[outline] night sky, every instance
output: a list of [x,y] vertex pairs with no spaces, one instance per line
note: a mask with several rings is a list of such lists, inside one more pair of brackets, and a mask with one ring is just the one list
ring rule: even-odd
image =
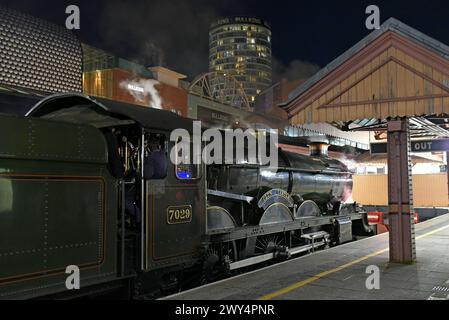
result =
[[382,22],[390,17],[394,17],[411,26],[444,43],[449,44],[449,1],[358,1],[354,0],[336,1],[304,1],[298,0],[290,1],[274,0],[270,1],[236,0],[217,1],[211,0],[89,0],[85,1],[65,0],[0,0],[0,4],[37,16],[61,25],[65,25],[65,7],[71,4],[79,5],[81,12],[81,30],[76,32],[81,40],[90,44],[131,60],[147,65],[155,65],[160,64],[193,77],[208,70],[208,30],[211,22],[222,16],[243,15],[259,17],[270,21],[273,31],[273,49],[275,78],[286,77],[291,79],[308,77],[342,53],[370,32],[365,27],[365,9],[370,3],[380,6]]

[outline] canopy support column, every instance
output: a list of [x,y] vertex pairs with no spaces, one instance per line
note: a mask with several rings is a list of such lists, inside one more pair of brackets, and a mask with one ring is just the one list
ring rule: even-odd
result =
[[409,122],[408,118],[400,118],[388,121],[388,189],[389,211],[390,241],[390,262],[405,263],[411,263],[416,259],[415,234],[413,216],[412,185],[412,178],[410,152],[410,145]]
[[448,192],[448,206],[449,204],[449,151],[447,151],[446,154],[446,168],[447,176]]

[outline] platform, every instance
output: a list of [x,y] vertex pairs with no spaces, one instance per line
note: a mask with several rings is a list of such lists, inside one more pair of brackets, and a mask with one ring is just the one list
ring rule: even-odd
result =
[[[269,300],[273,299],[290,300],[313,300],[340,299],[359,300],[372,299],[376,300],[403,299],[409,300],[428,299],[449,299],[449,213],[416,225],[417,262],[409,265],[389,264],[388,241],[388,233],[339,246],[295,259],[249,273],[231,278],[165,298],[169,300]],[[380,270],[380,290],[368,290],[366,286],[367,279],[370,275],[366,273],[367,267],[373,265],[378,266]]]

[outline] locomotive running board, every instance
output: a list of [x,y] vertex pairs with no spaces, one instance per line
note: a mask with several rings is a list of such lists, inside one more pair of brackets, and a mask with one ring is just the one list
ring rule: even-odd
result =
[[[276,252],[271,253],[257,256],[239,261],[235,262],[229,264],[229,270],[234,270],[246,267],[260,263],[275,259],[279,256]],[[313,251],[316,249],[326,245],[327,243],[324,239],[323,241],[315,242],[311,244],[306,245],[292,249],[287,249],[287,253],[291,256],[308,251]]]
[[214,190],[208,189],[207,193],[209,194],[207,195],[211,195],[223,198],[225,198],[233,200],[246,201],[244,202],[250,203],[252,202],[254,198],[252,197],[241,195],[230,193]]

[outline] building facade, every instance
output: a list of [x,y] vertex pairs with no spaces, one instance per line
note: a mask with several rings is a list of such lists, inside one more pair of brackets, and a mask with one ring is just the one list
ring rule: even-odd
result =
[[266,130],[274,129],[281,133],[283,132],[288,123],[287,120],[282,119],[269,115],[265,115],[240,109],[230,107],[219,102],[196,95],[192,93],[188,95],[189,118],[200,120],[205,127],[224,129],[234,129],[239,128],[243,129]]
[[245,111],[230,107],[209,99],[192,94],[189,94],[188,98],[189,112],[189,118],[202,121],[203,125],[210,127],[221,128],[219,129],[231,128],[235,126],[245,117],[246,113]]
[[83,80],[83,88],[85,93],[91,96],[104,98],[147,107],[152,107],[170,111],[187,118],[188,114],[188,104],[187,97],[188,93],[181,81],[185,76],[168,69],[161,67],[146,68],[140,65],[118,57],[99,49],[83,44],[84,67]]
[[82,88],[82,57],[81,44],[73,33],[64,28],[26,14],[0,6],[0,85],[10,86],[16,88],[29,89],[44,93],[71,92],[80,92]]
[[[251,102],[254,103],[257,95],[272,84],[272,72],[271,27],[267,22],[257,18],[237,17],[220,19],[211,26],[209,37],[210,43],[209,67],[211,72],[215,72],[218,74],[232,75],[241,83],[246,94]],[[215,81],[211,83],[220,90],[224,89],[223,77],[217,76]],[[225,92],[223,94],[231,96],[235,92]]]

